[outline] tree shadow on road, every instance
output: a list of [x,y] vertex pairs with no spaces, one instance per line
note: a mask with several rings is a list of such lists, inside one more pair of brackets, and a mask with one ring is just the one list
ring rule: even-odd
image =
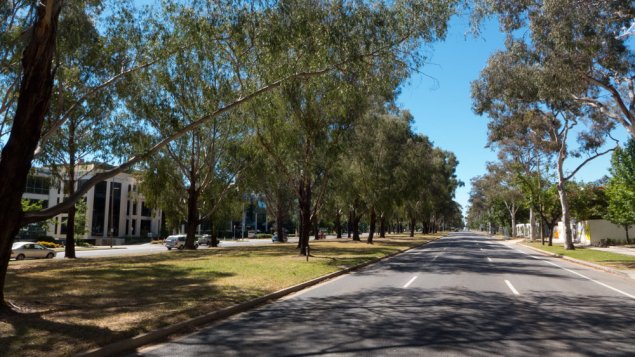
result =
[[[593,355],[632,356],[635,352],[635,329],[635,303],[617,298],[596,296],[585,298],[567,296],[556,292],[543,293],[529,292],[521,299],[505,293],[458,290],[389,289],[385,288],[329,298],[302,298],[289,300],[258,309],[237,319],[211,327],[205,337],[195,336],[174,342],[163,353],[183,353],[181,348],[186,346],[200,348],[199,352],[215,355],[237,354],[242,355],[306,356],[331,354],[358,355],[470,355],[481,356],[502,355],[525,356],[548,355]],[[146,355],[158,355],[159,351],[149,351]]]

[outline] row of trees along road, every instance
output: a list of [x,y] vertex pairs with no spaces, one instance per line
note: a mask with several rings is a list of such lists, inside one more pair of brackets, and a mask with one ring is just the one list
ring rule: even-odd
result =
[[[556,187],[560,202],[561,218],[564,224],[566,249],[574,249],[570,226],[571,208],[566,188],[580,168],[590,161],[613,150],[606,142],[615,126],[620,124],[635,138],[635,66],[632,47],[627,41],[633,33],[626,31],[635,17],[635,6],[629,1],[597,1],[585,0],[539,1],[484,0],[476,2],[477,12],[498,14],[502,29],[508,33],[505,49],[492,55],[480,76],[473,84],[474,110],[489,117],[489,144],[501,152],[502,166],[515,165],[524,173],[524,184],[530,192],[532,212],[544,213],[541,207],[548,204],[541,195],[545,174],[540,170],[550,163],[555,164]],[[569,171],[565,171],[565,162],[572,157],[582,159],[580,164]]]
[[[136,9],[134,1],[95,0],[87,1],[44,0],[39,2],[13,0],[0,2],[0,146],[0,301],[3,310],[8,309],[3,291],[12,241],[21,226],[68,213],[71,222],[76,202],[93,186],[122,172],[146,171],[146,180],[164,188],[164,196],[148,188],[144,192],[151,201],[167,210],[167,201],[175,205],[172,221],[185,219],[188,233],[187,245],[192,247],[195,223],[206,215],[217,220],[227,197],[237,193],[232,187],[249,187],[249,171],[256,157],[269,169],[267,197],[281,202],[292,196],[275,188],[292,187],[301,216],[301,252],[306,252],[310,222],[324,209],[328,188],[336,184],[335,176],[352,177],[347,166],[332,165],[347,152],[347,140],[371,112],[384,113],[399,86],[411,72],[422,67],[424,45],[444,37],[448,20],[460,1],[440,0],[422,2],[409,0],[356,2],[287,0],[281,1],[165,1],[159,6]],[[43,210],[23,212],[20,200],[33,162],[54,167],[66,188],[64,201]],[[457,182],[452,176],[456,160],[449,154],[433,148],[432,153],[440,169],[434,172],[447,179],[437,189],[450,197]],[[85,180],[73,171],[76,162],[99,159],[114,166]],[[419,193],[414,193],[429,216],[439,216],[457,208],[429,206]],[[70,222],[66,257],[74,257],[73,226]],[[374,202],[373,211],[387,217],[389,210]],[[351,165],[360,158],[351,157],[344,161]],[[426,142],[415,135],[410,142]]]

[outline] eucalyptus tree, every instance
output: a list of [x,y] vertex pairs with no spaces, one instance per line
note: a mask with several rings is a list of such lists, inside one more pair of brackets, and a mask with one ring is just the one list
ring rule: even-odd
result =
[[403,161],[402,152],[412,135],[410,126],[413,119],[412,115],[406,111],[400,111],[389,103],[379,103],[374,104],[372,108],[355,124],[353,133],[347,142],[348,148],[341,161],[345,163],[347,176],[343,178],[349,184],[345,193],[348,197],[354,225],[354,241],[359,239],[358,224],[363,215],[368,214],[369,228],[367,242],[372,244],[377,227],[378,217],[380,224],[380,234],[385,237],[385,226],[386,216],[399,200],[402,194],[403,182],[398,179],[400,174],[400,166],[409,164]]
[[521,129],[506,133],[507,135],[498,137],[498,141],[492,143],[492,147],[497,148],[499,161],[506,171],[510,173],[515,184],[522,192],[524,196],[524,200],[529,209],[530,236],[531,240],[537,238],[536,220],[537,216],[542,219],[542,199],[544,190],[550,186],[545,180],[552,174],[551,170],[554,153],[552,152],[541,150],[541,141],[536,141],[533,132]]
[[499,200],[505,205],[510,217],[511,228],[510,232],[512,237],[516,237],[516,216],[523,203],[524,195],[518,184],[514,173],[510,171],[502,164],[498,165],[493,163],[488,163],[487,168],[488,173],[484,176],[488,182],[488,185],[492,196]]
[[410,237],[414,236],[418,218],[425,216],[423,224],[428,220],[432,214],[432,185],[435,184],[433,177],[435,170],[439,168],[434,166],[435,162],[433,144],[426,136],[419,134],[413,134],[405,144],[402,155],[401,180],[404,183],[402,189],[403,198],[402,207],[408,221],[410,229]]
[[[479,79],[473,83],[474,110],[479,114],[487,114],[490,118],[488,140],[493,144],[519,131],[525,131],[536,147],[545,152],[554,155],[558,180],[557,186],[562,208],[562,218],[565,228],[565,249],[574,249],[571,236],[570,213],[565,186],[586,163],[613,150],[611,149],[601,151],[613,127],[613,122],[599,112],[580,105],[561,86],[567,79],[566,74],[553,68],[543,65],[541,58],[533,53],[527,45],[520,41],[509,40],[505,51],[497,53],[491,57],[486,68],[482,71]],[[569,156],[578,158],[584,156],[584,160],[570,172],[565,172],[564,163]],[[573,143],[572,136],[577,133],[577,141]]]
[[[278,161],[271,159],[270,154],[264,150],[257,136],[252,135],[245,137],[243,144],[249,148],[248,153],[250,157],[250,163],[241,174],[241,184],[249,190],[261,194],[266,206],[266,211],[269,217],[273,218],[275,231],[281,242],[286,235],[285,226],[290,222],[292,210],[296,206],[296,197],[293,187],[289,186],[285,173],[285,167]],[[266,132],[278,138],[285,138],[285,131],[275,132],[274,127]],[[282,151],[277,153],[281,155],[285,155]],[[259,135],[267,135],[263,133]]]
[[607,117],[623,126],[635,138],[635,65],[631,40],[633,33],[625,31],[635,22],[635,6],[632,1],[612,0],[603,1],[589,0],[534,0],[521,2],[514,0],[479,0],[474,3],[478,14],[498,14],[503,29],[511,35],[523,31],[527,34],[526,38],[520,39],[527,47],[532,56],[539,58],[542,66],[557,75],[558,80],[551,83],[563,96],[575,101],[580,105],[600,116]]
[[[276,132],[285,130],[286,139],[265,134],[267,127],[263,125],[256,129],[263,146],[282,167],[286,167],[285,173],[291,186],[295,188],[298,200],[300,220],[300,238],[299,247],[303,255],[307,252],[310,225],[321,206],[326,184],[329,178],[331,164],[336,157],[349,126],[364,113],[369,95],[391,98],[396,87],[407,75],[411,66],[420,66],[420,59],[415,49],[421,42],[404,41],[412,31],[419,32],[424,40],[431,40],[444,34],[448,5],[430,4],[423,5],[430,11],[417,12],[417,16],[423,16],[427,24],[422,27],[421,18],[412,18],[412,4],[398,3],[397,11],[393,12],[385,4],[349,3],[323,3],[319,5],[298,1],[292,6],[287,6],[276,21],[279,27],[278,33],[284,34],[284,38],[298,41],[291,50],[285,49],[292,62],[307,67],[322,67],[331,56],[325,44],[333,41],[346,44],[346,51],[356,57],[363,53],[375,52],[374,60],[346,66],[344,72],[326,75],[310,83],[290,82],[283,87],[279,98],[268,99],[277,109],[255,114],[259,123],[264,115],[273,113],[268,120],[281,123],[270,127],[275,127]],[[310,25],[326,20],[347,26],[333,28],[314,33]],[[396,40],[402,44],[398,50],[384,51],[385,44]],[[300,18],[303,22],[302,26],[287,27],[293,18]],[[280,150],[276,145],[290,145],[284,150]],[[261,111],[267,106],[259,105]]]
[[[223,102],[231,100],[239,76],[232,66],[232,49],[235,44],[228,39],[217,41],[208,40],[225,35],[229,39],[227,27],[208,21],[202,16],[207,8],[172,6],[164,14],[159,31],[167,27],[183,41],[189,41],[189,46],[175,54],[170,60],[156,65],[139,75],[137,81],[126,89],[126,111],[148,132],[143,139],[149,142],[155,142],[194,123],[197,119],[221,106]],[[195,235],[202,220],[210,218],[230,192],[238,186],[237,178],[248,162],[241,146],[247,128],[238,114],[226,113],[215,117],[168,144],[145,163],[143,167],[142,193],[167,214],[185,222],[186,249],[194,249]]]
[[[5,208],[0,214],[0,286],[4,286],[4,279],[9,258],[11,242],[20,225],[48,219],[66,211],[94,185],[127,170],[150,158],[169,143],[197,127],[264,94],[269,93],[292,81],[305,81],[329,74],[344,77],[359,73],[381,74],[386,69],[416,68],[423,62],[419,50],[422,44],[444,37],[448,19],[454,11],[457,1],[439,0],[422,3],[409,1],[354,3],[318,3],[302,1],[247,2],[238,0],[207,3],[214,11],[207,18],[227,24],[241,41],[243,51],[233,51],[232,63],[239,85],[234,86],[233,96],[191,123],[149,145],[131,148],[114,169],[94,175],[59,204],[37,212],[21,212],[20,199],[34,154],[42,137],[44,118],[48,110],[56,73],[53,65],[59,17],[64,8],[62,0],[47,0],[25,4],[18,27],[2,27],[3,35],[10,34],[9,41],[17,47],[9,52],[15,55],[22,53],[22,62],[11,60],[9,68],[19,68],[2,87],[17,89],[10,109],[5,110],[11,120],[2,122],[11,127],[0,161],[0,205]],[[146,67],[151,63],[164,60],[188,45],[188,41],[175,43],[170,36],[147,36],[142,26],[151,23],[150,19],[142,19],[139,32],[134,26],[122,31],[107,32],[124,36],[117,44],[127,44],[129,39],[159,51],[142,51],[136,48],[127,48],[110,57],[123,70],[93,89],[97,90],[126,76],[132,68]],[[107,4],[107,17],[124,22],[138,18],[124,7],[114,8],[118,1]],[[322,62],[297,61],[298,57],[320,58]],[[226,41],[225,35],[209,40]],[[9,8],[2,2],[2,15]],[[57,122],[51,129],[59,127],[63,122]]]
[[431,199],[432,197],[433,216],[435,220],[433,222],[434,232],[438,227],[439,219],[443,219],[447,216],[455,215],[457,211],[457,204],[454,200],[457,187],[461,187],[465,184],[456,177],[456,169],[459,163],[454,153],[436,148],[434,154],[437,169],[433,171],[432,192]]
[[[96,23],[87,14],[99,12],[99,6],[86,1],[79,1],[67,4],[59,22],[60,32],[54,58],[56,78],[52,96],[50,109],[47,114],[44,127],[50,137],[46,140],[40,140],[41,149],[35,160],[50,168],[66,195],[72,195],[75,191],[78,181],[85,172],[78,172],[77,165],[85,161],[100,159],[104,162],[111,152],[109,144],[115,133],[112,129],[116,126],[111,118],[116,95],[112,86],[105,86],[98,90],[94,89],[108,79],[114,69],[108,61],[115,51],[112,38],[108,39],[101,35]],[[66,225],[65,258],[75,258],[75,226],[76,206],[74,205],[67,210]],[[80,227],[81,232],[85,232],[85,227]],[[49,133],[55,129],[55,136]]]

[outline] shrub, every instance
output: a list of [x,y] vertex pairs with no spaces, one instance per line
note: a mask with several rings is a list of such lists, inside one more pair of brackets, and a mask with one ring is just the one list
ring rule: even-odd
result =
[[264,233],[260,233],[255,235],[255,238],[266,238],[271,239],[273,235]]
[[77,239],[76,242],[76,246],[87,247],[91,247],[94,245],[90,244],[87,240],[81,239]]

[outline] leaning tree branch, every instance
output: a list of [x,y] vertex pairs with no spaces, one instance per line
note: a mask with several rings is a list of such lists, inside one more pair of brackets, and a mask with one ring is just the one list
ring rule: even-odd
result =
[[[39,145],[35,152],[36,155],[40,153],[42,149],[42,145],[56,133],[59,129],[68,119],[71,113],[87,99],[91,98],[103,89],[115,83],[122,78],[130,74],[146,68],[162,60],[164,58],[157,58],[153,60],[132,68],[125,70],[96,86],[91,88],[73,103],[50,127],[47,131],[42,134]],[[180,46],[179,50],[183,48]]]
[[[617,105],[624,115],[624,117],[620,117],[620,119],[625,126],[632,128],[635,124],[635,116],[631,113],[626,105],[623,100],[618,90],[613,86],[596,79],[589,75],[585,75],[586,79],[590,82],[601,87],[609,92],[615,101]],[[623,118],[626,117],[626,119]]]
[[596,154],[587,158],[579,165],[576,168],[572,173],[565,177],[564,176],[564,181],[568,181],[575,176],[576,173],[585,165],[589,162],[597,158],[615,150],[615,147],[612,148],[607,150]]
[[[343,66],[356,58],[350,58],[318,70],[298,72],[277,80],[254,91],[247,95],[240,97],[233,102],[209,114],[205,115],[162,140],[145,152],[132,157],[128,161],[113,169],[97,174],[87,181],[74,193],[55,206],[39,211],[24,212],[20,223],[24,225],[45,220],[65,212],[72,207],[85,194],[98,183],[133,168],[134,165],[149,158],[171,142],[181,137],[186,133],[204,124],[213,118],[230,111],[261,95],[276,89],[286,82],[294,80],[305,80],[323,75],[336,70],[341,71]],[[376,49],[360,57],[372,57],[382,52],[399,45],[406,41],[413,34],[409,33],[394,42]],[[114,82],[130,71],[125,71],[110,79]],[[148,66],[155,62],[149,62],[141,66]]]
[[190,131],[195,129],[216,117],[236,108],[260,95],[271,91],[279,87],[284,83],[291,80],[304,80],[325,74],[333,70],[336,67],[332,66],[320,70],[295,73],[264,86],[253,92],[237,99],[233,102],[209,114],[204,116],[189,124],[159,142],[145,152],[132,157],[128,161],[113,169],[97,174],[87,181],[73,194],[57,205],[43,210],[37,211],[25,212],[23,216],[21,224],[23,225],[48,219],[65,212],[69,209],[85,194],[94,186],[98,183],[130,169],[136,164],[149,158],[171,142],[181,137]]

